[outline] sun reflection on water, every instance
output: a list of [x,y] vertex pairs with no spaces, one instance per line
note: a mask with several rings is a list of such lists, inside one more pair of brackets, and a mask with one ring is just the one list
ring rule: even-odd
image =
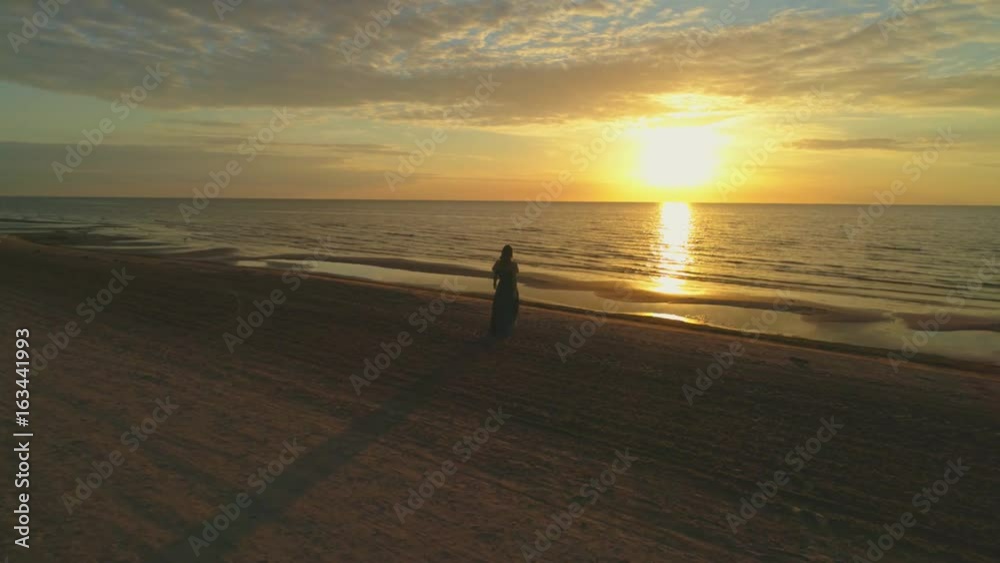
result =
[[692,227],[692,212],[690,206],[685,203],[674,203],[666,202],[661,204],[660,211],[660,223],[658,231],[659,236],[657,252],[659,263],[660,276],[654,281],[656,291],[671,294],[686,294],[691,292],[684,275],[688,266],[692,261],[689,251],[689,243]]

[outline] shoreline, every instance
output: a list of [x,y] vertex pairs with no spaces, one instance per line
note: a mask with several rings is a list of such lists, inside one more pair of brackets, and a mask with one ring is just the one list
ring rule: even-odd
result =
[[[770,334],[761,332],[751,337],[741,330],[691,321],[674,320],[658,317],[652,314],[603,312],[598,310],[559,304],[535,301],[522,298],[521,303],[535,308],[586,316],[595,316],[668,327],[677,330],[684,330],[742,338],[749,341],[760,341],[781,345],[846,354],[891,363],[893,353],[897,358],[902,357],[902,350],[835,342],[786,335]],[[173,262],[275,272],[284,272],[290,269],[271,266],[258,266],[236,265],[235,261],[252,260],[248,259],[215,260],[228,254],[220,249],[174,253],[148,253],[110,250],[103,248],[86,248],[33,240],[31,236],[7,235],[7,237],[24,243],[84,252],[149,258]],[[956,358],[926,353],[920,353],[911,358],[906,358],[906,363],[977,373],[993,373],[1000,376],[1000,364]],[[311,277],[371,284],[403,291],[414,290],[429,290],[426,286],[389,282],[327,272],[308,271],[305,275]],[[489,293],[465,291],[462,295],[490,301],[493,297]],[[58,239],[66,233],[62,231],[43,232],[42,240]],[[443,273],[466,275],[479,273],[485,276],[488,272],[469,272],[461,267]],[[912,319],[920,319],[924,317],[912,315]],[[397,259],[385,258],[391,263]],[[566,327],[554,327],[564,331]],[[606,287],[602,292],[609,293]]]
[[[690,291],[660,291],[646,280],[618,278],[608,273],[579,279],[575,272],[525,268],[519,278],[522,294],[529,301],[600,312],[604,300],[620,301],[624,313],[640,317],[684,318],[687,322],[739,332],[760,320],[759,316],[778,314],[775,322],[758,328],[775,336],[882,350],[900,355],[911,339],[927,337],[927,342],[918,346],[929,356],[981,365],[1000,365],[1000,355],[980,351],[1000,348],[1000,318],[988,304],[1000,301],[974,298],[977,287],[953,288],[947,297],[921,291],[901,293],[884,289],[874,293],[827,284],[791,284],[773,279],[749,285],[729,286],[709,279],[691,280]],[[216,262],[245,267],[261,267],[284,270],[306,264],[316,272],[351,279],[377,279],[407,287],[428,287],[439,276],[460,276],[480,283],[480,293],[487,292],[489,274],[479,262],[403,258],[389,254],[349,255],[330,252],[320,240],[321,251],[311,254],[299,251],[253,252],[234,246],[201,246],[134,235],[97,233],[98,225],[71,228],[25,231],[14,235],[42,244],[137,255]],[[995,260],[986,267],[998,274]],[[625,294],[616,290],[623,284],[629,289]],[[950,288],[934,284],[937,291]]]
[[[943,549],[960,561],[986,563],[1000,557],[990,525],[1000,494],[1000,448],[995,448],[1000,381],[983,373],[910,363],[895,373],[884,359],[632,318],[608,317],[593,333],[583,329],[589,314],[524,304],[515,336],[504,342],[484,341],[490,303],[480,297],[317,275],[46,246],[11,239],[1,242],[0,332],[30,328],[33,354],[57,351],[43,371],[32,373],[32,522],[32,546],[40,563],[59,563],[83,552],[95,560],[143,563],[192,560],[193,550],[210,561],[508,561],[521,559],[526,546],[550,560],[785,561],[850,559],[907,511],[915,512],[920,528],[893,548],[893,557],[916,563],[938,562]],[[594,493],[580,487],[605,474],[617,451],[632,463],[550,546],[536,544],[556,514]],[[928,517],[916,511],[910,499],[958,459],[972,467]],[[843,425],[821,451],[785,459],[826,426]],[[251,499],[232,520],[209,534],[204,526],[242,494]],[[463,440],[480,432],[491,410],[505,422],[489,426],[470,453]],[[138,439],[121,434],[152,416],[160,420]],[[751,515],[742,502],[765,489],[773,492]],[[44,351],[47,344],[69,321],[77,328]],[[295,463],[269,465],[292,444]],[[570,342],[568,326],[587,337],[579,348]],[[0,416],[13,418],[13,401],[3,401]],[[272,470],[265,488],[253,477]],[[104,462],[115,464],[112,472],[94,473]],[[227,332],[243,340],[228,350]],[[558,343],[578,350],[562,358]],[[249,334],[237,321],[249,319]]]

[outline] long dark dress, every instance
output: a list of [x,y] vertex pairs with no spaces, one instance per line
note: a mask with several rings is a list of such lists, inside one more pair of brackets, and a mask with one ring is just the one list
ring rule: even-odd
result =
[[518,267],[516,262],[509,262],[497,261],[493,267],[493,274],[500,280],[496,287],[492,308],[492,312],[490,324],[490,335],[503,338],[511,335],[517,319],[519,306],[519,296],[517,286]]

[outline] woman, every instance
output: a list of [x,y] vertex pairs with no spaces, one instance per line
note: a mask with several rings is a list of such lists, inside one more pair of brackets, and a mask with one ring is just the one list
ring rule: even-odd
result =
[[519,306],[519,296],[517,286],[518,265],[513,259],[513,249],[509,244],[502,248],[500,259],[496,261],[493,267],[493,284],[495,291],[490,324],[490,336],[504,338],[510,336],[517,319]]

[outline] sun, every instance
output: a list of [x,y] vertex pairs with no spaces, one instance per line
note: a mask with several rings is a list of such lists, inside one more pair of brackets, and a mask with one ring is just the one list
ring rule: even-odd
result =
[[709,182],[716,171],[720,160],[719,153],[725,139],[711,127],[675,127],[648,129],[641,134],[642,142],[638,173],[643,182],[654,187],[690,187],[699,186]]

